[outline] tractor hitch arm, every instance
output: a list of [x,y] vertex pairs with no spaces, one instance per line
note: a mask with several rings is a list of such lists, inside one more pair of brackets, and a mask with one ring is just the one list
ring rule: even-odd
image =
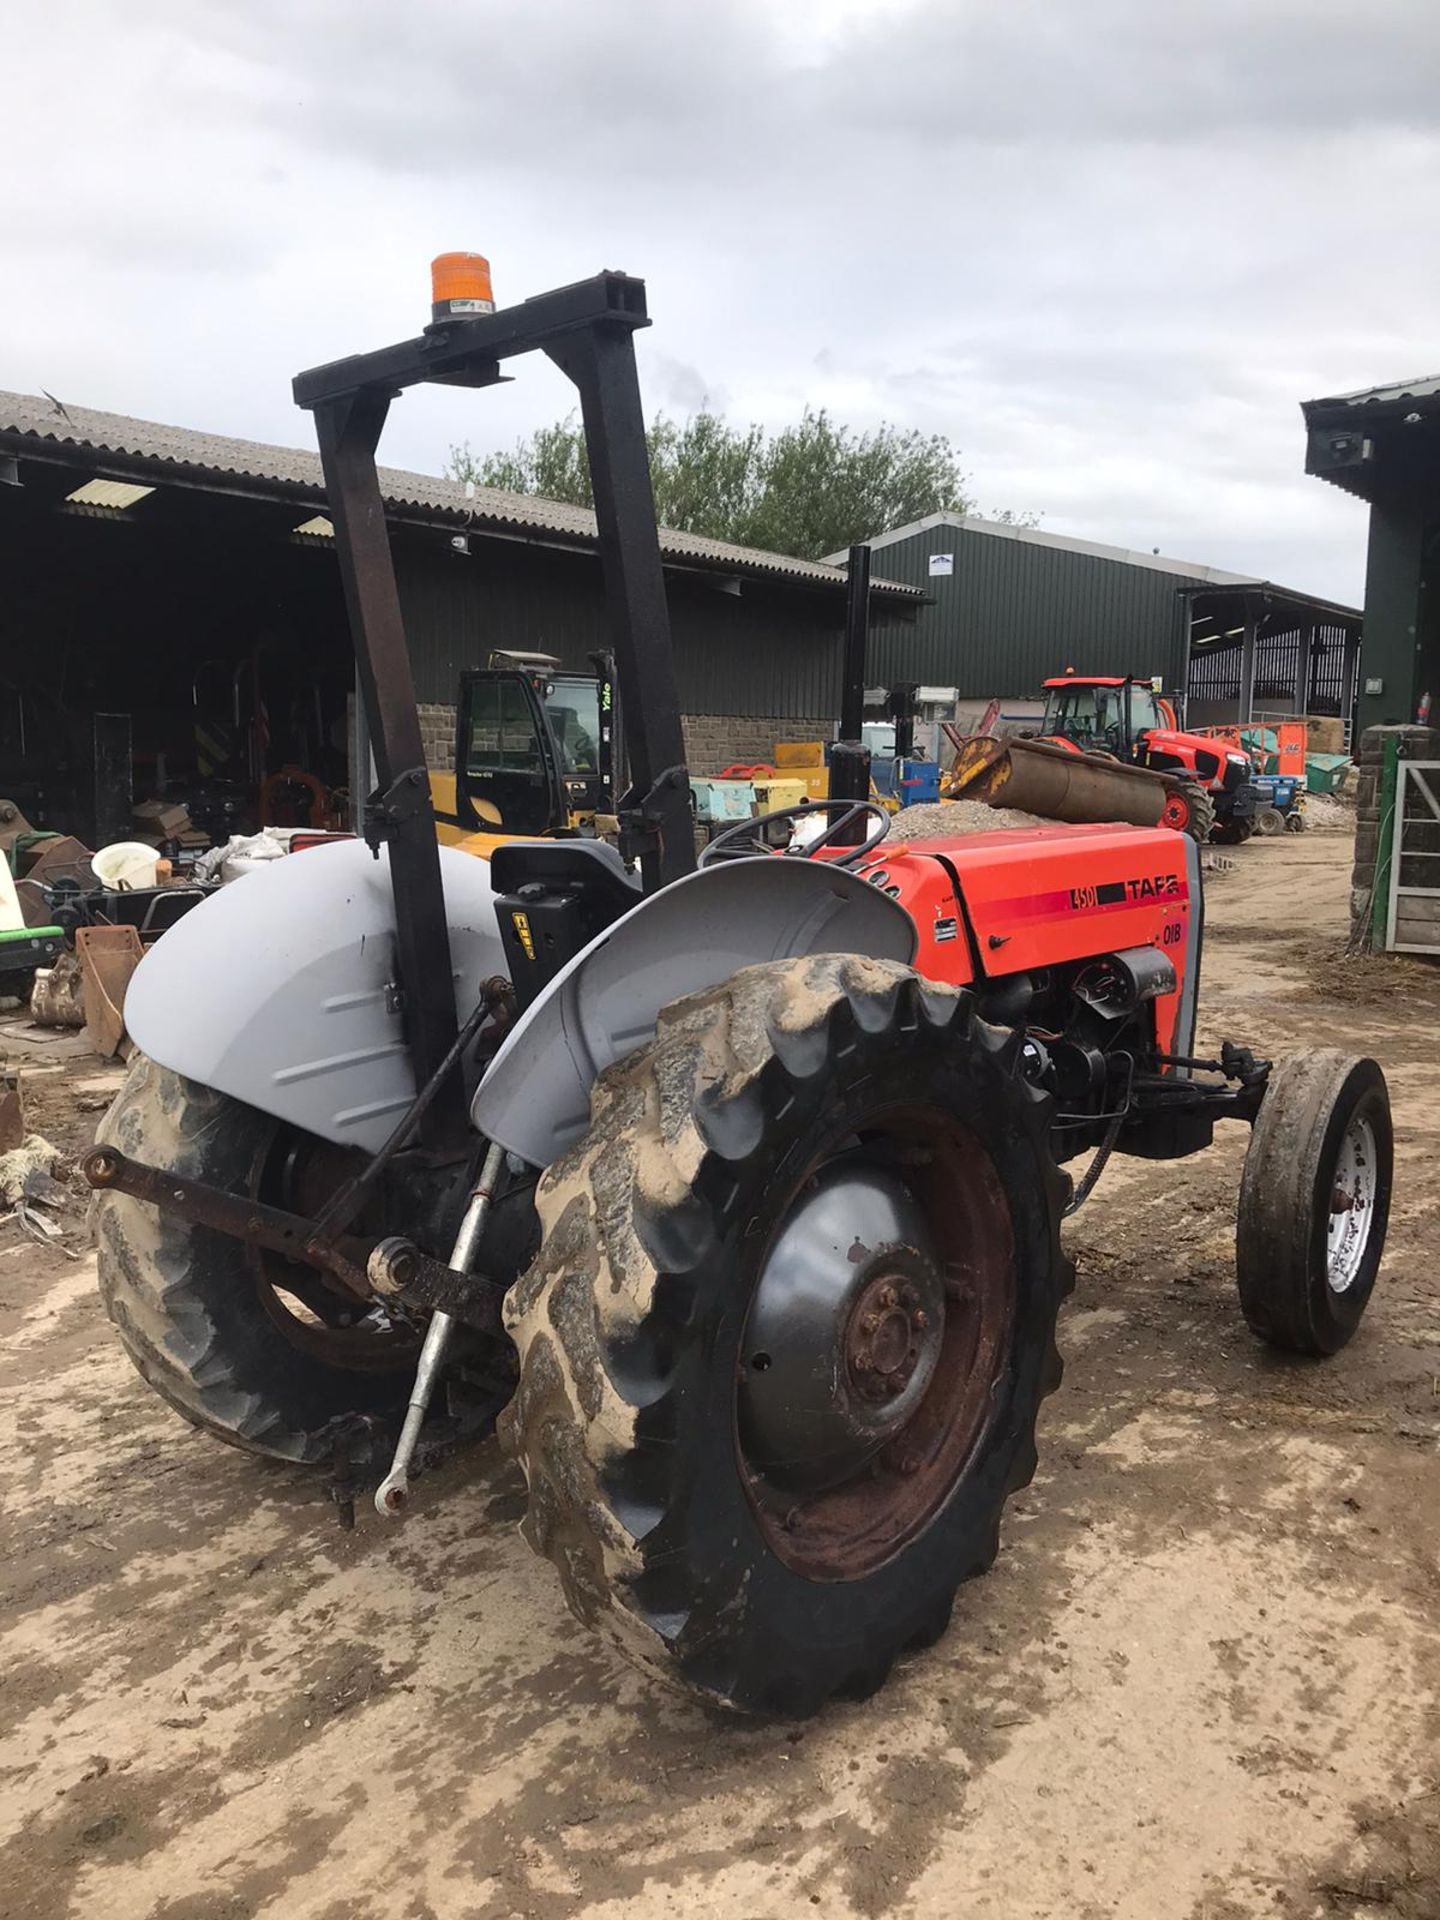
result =
[[81,1171],[90,1186],[97,1191],[121,1193],[248,1243],[328,1271],[347,1291],[364,1300],[372,1299],[365,1271],[372,1243],[343,1235],[324,1243],[317,1238],[313,1221],[241,1195],[232,1194],[166,1169],[156,1168],[134,1160],[108,1145],[94,1148],[81,1162]]
[[460,1274],[408,1243],[389,1237],[375,1240],[344,1234],[324,1237],[316,1221],[131,1159],[108,1145],[92,1150],[80,1164],[87,1183],[98,1192],[122,1193],[239,1240],[328,1273],[347,1292],[369,1305],[387,1299],[421,1311],[444,1311],[482,1332],[500,1332],[502,1290],[480,1274]]

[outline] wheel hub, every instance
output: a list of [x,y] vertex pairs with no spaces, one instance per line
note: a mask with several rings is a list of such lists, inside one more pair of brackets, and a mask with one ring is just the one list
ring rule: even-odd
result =
[[850,1314],[842,1341],[848,1377],[855,1390],[866,1399],[881,1402],[896,1399],[914,1375],[926,1346],[925,1337],[931,1326],[931,1317],[922,1305],[920,1291],[902,1265],[886,1253],[879,1256],[880,1271],[865,1285]]
[[945,1291],[921,1208],[902,1179],[887,1168],[841,1160],[817,1177],[772,1244],[752,1303],[742,1355],[739,1408],[747,1455],[769,1485],[791,1492],[813,1492],[852,1477],[899,1435],[924,1398],[935,1372],[944,1338]]
[[773,1226],[748,1271],[749,1302],[735,1351],[734,1443],[751,1508],[773,1554],[792,1571],[815,1581],[855,1580],[888,1561],[942,1512],[966,1472],[981,1437],[1004,1410],[1016,1291],[1016,1246],[1008,1194],[993,1158],[972,1129],[944,1106],[928,1103],[870,1108],[863,1126],[836,1138],[828,1156],[778,1194]]

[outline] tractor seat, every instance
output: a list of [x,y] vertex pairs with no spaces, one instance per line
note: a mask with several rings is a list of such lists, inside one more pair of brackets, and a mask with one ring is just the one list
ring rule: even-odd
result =
[[606,924],[638,904],[642,891],[639,876],[629,874],[616,849],[604,841],[577,838],[560,840],[516,841],[496,849],[490,857],[492,884],[495,894],[512,895],[527,885],[538,884],[548,888],[579,887],[601,910]]
[[630,878],[616,850],[602,841],[578,839],[514,842],[497,849],[491,857],[491,872],[501,937],[519,1009],[522,1013],[542,990],[584,948],[642,900],[641,883]]

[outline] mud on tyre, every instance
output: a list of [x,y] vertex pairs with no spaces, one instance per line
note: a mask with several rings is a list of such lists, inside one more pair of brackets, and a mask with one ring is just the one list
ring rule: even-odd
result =
[[1386,1080],[1377,1062],[1328,1049],[1313,1049],[1290,1058],[1272,1072],[1247,1150],[1237,1210],[1237,1279],[1242,1308],[1251,1330],[1272,1345],[1292,1352],[1321,1356],[1336,1353],[1355,1333],[1375,1287],[1387,1230],[1393,1178],[1393,1133]]
[[521,1354],[521,1386],[499,1429],[530,1484],[526,1537],[557,1566],[572,1610],[652,1670],[706,1697],[753,1711],[806,1714],[835,1694],[865,1695],[881,1683],[898,1653],[943,1633],[957,1584],[993,1562],[1004,1500],[1033,1475],[1037,1408],[1061,1375],[1053,1326],[1072,1273],[1058,1246],[1065,1183],[1046,1146],[1049,1101],[1017,1075],[1018,1041],[976,1019],[969,997],[885,961],[825,955],[751,967],[664,1012],[654,1041],[612,1069],[594,1089],[590,1132],[541,1179],[542,1252],[507,1300],[507,1324]]
[[[94,1204],[100,1293],[131,1360],[148,1383],[190,1423],[246,1451],[292,1462],[322,1462],[334,1447],[338,1423],[360,1414],[373,1422],[370,1459],[356,1446],[356,1466],[384,1466],[412,1381],[419,1340],[408,1330],[358,1318],[354,1307],[327,1293],[315,1274],[126,1195],[100,1194]],[[139,1160],[235,1192],[256,1193],[277,1151],[279,1123],[243,1103],[138,1057],[96,1137]]]

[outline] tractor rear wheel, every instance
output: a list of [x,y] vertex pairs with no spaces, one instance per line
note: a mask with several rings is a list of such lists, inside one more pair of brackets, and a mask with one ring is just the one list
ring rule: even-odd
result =
[[520,1354],[520,1387],[499,1428],[529,1481],[526,1538],[557,1565],[572,1610],[647,1668],[707,1699],[756,1713],[808,1714],[834,1695],[864,1696],[880,1685],[902,1649],[933,1643],[947,1625],[956,1585],[992,1564],[1005,1499],[1033,1476],[1037,1409],[1060,1378],[1055,1315],[1073,1277],[1057,1234],[1066,1185],[1047,1147],[1048,1100],[1019,1075],[1015,1038],[977,1020],[969,997],[887,961],[822,954],[752,967],[665,1010],[655,1040],[609,1071],[594,1088],[590,1132],[542,1177],[536,1197],[544,1232],[538,1261],[506,1299],[506,1323]]
[[[94,1203],[102,1300],[129,1356],[145,1380],[190,1423],[247,1452],[291,1462],[319,1462],[332,1454],[340,1424],[359,1416],[371,1422],[369,1450],[357,1437],[354,1462],[359,1469],[386,1464],[414,1375],[420,1342],[415,1331],[330,1290],[317,1273],[127,1196],[102,1192]],[[326,1189],[333,1188],[343,1169],[321,1167],[319,1156],[344,1154],[291,1130],[251,1107],[138,1056],[96,1136],[134,1158],[226,1189],[260,1196],[282,1155],[293,1169],[309,1152]],[[297,1199],[316,1205],[320,1196],[305,1191]]]
[[1261,837],[1276,837],[1285,831],[1285,815],[1276,806],[1268,805],[1260,808],[1255,816],[1255,830]]
[[1208,842],[1214,823],[1214,806],[1210,794],[1196,781],[1182,781],[1168,791],[1159,824],[1187,833],[1202,846]]
[[1383,1251],[1391,1196],[1393,1137],[1386,1080],[1376,1061],[1319,1048],[1292,1058],[1273,1071],[1253,1131],[1242,1178],[1237,1218],[1237,1277],[1242,1308],[1251,1330],[1276,1347],[1309,1355],[1332,1355],[1353,1336],[1371,1296]]

